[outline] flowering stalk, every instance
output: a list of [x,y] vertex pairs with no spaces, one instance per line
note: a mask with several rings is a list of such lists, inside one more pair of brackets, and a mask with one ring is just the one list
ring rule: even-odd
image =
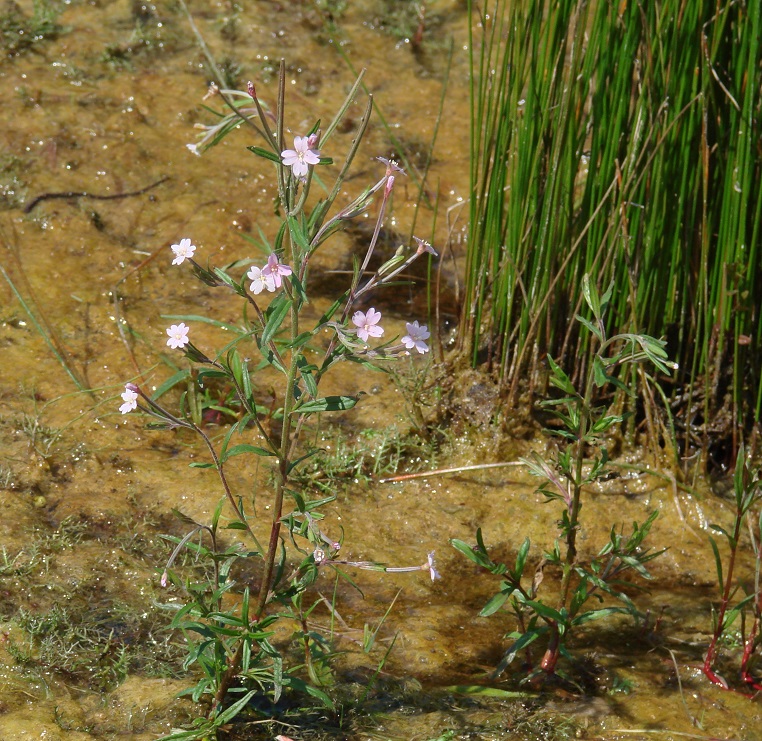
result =
[[428,571],[432,582],[442,577],[436,568],[434,560],[434,552],[427,553],[427,560],[424,564],[420,565],[400,567],[393,567],[375,562],[367,561],[360,561],[338,560],[335,559],[325,560],[322,557],[318,563],[329,563],[335,565],[345,565],[364,570],[374,571],[388,573],[405,573],[421,571]]
[[381,267],[367,282],[365,285],[358,289],[354,295],[355,300],[372,289],[383,283],[388,283],[395,277],[406,269],[417,259],[426,252],[438,258],[438,254],[429,243],[416,237],[412,237],[418,244],[417,251],[410,256],[398,267],[394,268],[389,272],[385,271],[386,265]]
[[[351,408],[358,399],[353,396],[319,396],[319,384],[328,368],[340,359],[394,359],[403,355],[428,353],[429,329],[417,321],[407,323],[401,341],[371,346],[385,334],[380,310],[356,307],[357,298],[392,279],[424,252],[437,253],[420,239],[415,254],[407,258],[399,252],[367,280],[365,274],[374,252],[399,167],[385,159],[386,175],[331,218],[327,217],[368,121],[372,106],[370,100],[356,137],[327,199],[319,200],[310,214],[305,211],[314,168],[332,162],[320,153],[359,88],[359,79],[322,140],[316,124],[307,135],[294,137],[292,150],[285,146],[285,66],[281,62],[276,119],[272,127],[251,83],[246,94],[253,102],[262,127],[256,127],[269,149],[249,147],[253,153],[276,163],[279,204],[286,216],[267,263],[251,265],[242,280],[226,272],[242,263],[237,262],[225,269],[202,267],[194,260],[196,248],[188,237],[171,246],[174,266],[189,262],[196,277],[210,287],[226,286],[255,308],[257,319],[212,359],[190,341],[190,328],[183,322],[167,327],[167,347],[183,351],[188,361],[202,365],[197,378],[199,385],[208,378],[221,378],[229,385],[224,394],[238,410],[225,409],[236,419],[218,451],[202,427],[201,397],[189,385],[187,419],[170,413],[135,386],[128,385],[122,395],[122,414],[139,409],[159,418],[165,427],[185,427],[200,435],[208,449],[214,466],[226,495],[213,517],[211,552],[216,574],[210,590],[203,585],[185,585],[193,600],[180,612],[174,627],[204,625],[204,645],[191,643],[193,661],[204,662],[204,677],[193,692],[215,698],[205,728],[216,728],[231,712],[221,713],[233,682],[264,684],[266,677],[276,701],[286,681],[278,651],[270,644],[266,627],[284,615],[270,608],[274,600],[284,604],[297,625],[304,625],[305,659],[310,667],[309,637],[301,597],[317,575],[316,565],[331,564],[392,573],[427,571],[432,580],[439,578],[431,552],[423,565],[396,567],[364,561],[338,561],[335,557],[341,546],[321,532],[315,512],[323,501],[306,502],[302,494],[289,489],[292,470],[304,456],[296,457],[302,429],[308,415]],[[362,261],[341,301],[309,331],[302,330],[301,310],[307,301],[305,290],[309,257],[335,229],[367,208],[374,193],[384,190],[374,230]],[[243,498],[232,493],[224,462],[240,453],[274,458],[274,485],[269,503],[269,532],[264,549],[259,544],[243,506]],[[247,359],[239,354],[238,343],[253,336],[263,360],[282,375],[282,387],[269,411],[263,411],[255,399],[256,390]],[[236,559],[251,555],[263,559],[256,591],[244,588],[238,610],[224,611],[219,596],[231,587],[230,569]],[[220,552],[214,534],[224,501],[231,505],[238,520],[229,526],[246,532],[258,550],[243,554],[236,546]],[[287,578],[276,565],[287,544],[283,528],[293,541],[304,537],[315,549]],[[319,366],[306,358],[306,343],[324,327],[334,330]],[[266,445],[232,444],[232,439],[254,426]],[[177,555],[201,526],[196,526],[174,549],[161,580],[165,583]],[[277,432],[265,430],[267,417],[276,414],[282,422]],[[296,505],[290,513],[285,509],[286,494],[294,497]],[[258,304],[270,294],[276,294],[266,308]],[[208,609],[210,592],[215,606]]]

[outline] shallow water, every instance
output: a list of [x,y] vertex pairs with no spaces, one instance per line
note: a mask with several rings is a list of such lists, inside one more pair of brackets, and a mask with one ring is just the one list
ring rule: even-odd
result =
[[[200,158],[187,151],[197,134],[192,124],[211,120],[201,106],[209,78],[187,23],[174,3],[73,2],[62,4],[59,34],[0,62],[3,126],[0,130],[0,264],[36,319],[30,318],[7,280],[0,281],[0,446],[1,554],[0,741],[31,738],[62,739],[151,738],[190,718],[190,704],[172,699],[189,681],[166,673],[179,663],[158,605],[178,598],[157,583],[168,552],[160,533],[183,534],[172,507],[200,522],[208,521],[221,493],[213,474],[186,465],[204,452],[183,434],[146,432],[138,418],[124,418],[116,411],[124,381],[139,377],[156,387],[175,371],[177,358],[164,352],[165,315],[206,313],[233,322],[240,306],[169,266],[168,245],[189,234],[205,258],[217,264],[252,255],[241,234],[273,233],[273,193],[267,164],[244,151],[253,141],[241,131]],[[648,625],[610,623],[580,633],[573,650],[586,659],[595,691],[573,695],[559,691],[513,699],[462,691],[479,682],[504,691],[519,687],[487,678],[506,648],[507,617],[476,617],[496,586],[449,547],[449,538],[471,541],[478,526],[498,557],[510,559],[526,535],[539,553],[552,542],[554,514],[519,466],[391,483],[350,482],[327,509],[327,532],[344,532],[345,558],[417,565],[434,549],[443,579],[432,584],[420,573],[393,575],[365,572],[355,575],[364,593],[342,589],[333,626],[342,691],[360,696],[393,641],[373,696],[341,727],[251,727],[249,735],[287,733],[297,738],[462,739],[762,737],[759,705],[710,686],[697,670],[708,638],[714,571],[705,530],[707,522],[728,521],[727,507],[700,481],[690,495],[647,473],[624,477],[591,494],[580,549],[589,555],[605,542],[612,519],[627,525],[660,508],[651,543],[671,549],[654,564],[655,588],[644,600],[654,617]],[[463,3],[444,0],[429,5],[421,48],[392,33],[401,4],[366,1],[349,3],[334,29],[324,12],[325,3],[190,3],[196,22],[217,59],[240,67],[239,88],[251,77],[263,99],[274,99],[276,60],[288,59],[289,123],[298,134],[316,118],[328,120],[354,78],[339,49],[357,69],[367,67],[366,83],[390,129],[375,119],[346,191],[355,193],[380,175],[374,157],[394,152],[390,131],[420,169],[433,136],[450,40],[454,49],[449,85],[426,191],[440,210],[416,209],[414,177],[395,196],[389,224],[400,234],[430,235],[443,254],[443,312],[452,314],[462,242],[468,167],[466,20]],[[403,394],[392,379],[349,372],[327,378],[331,391],[367,391],[356,411],[338,418],[324,445],[369,445],[363,474],[382,471],[378,449],[392,450],[410,426]],[[439,452],[423,444],[402,466],[423,469],[515,459],[543,443],[497,439],[486,425],[492,413],[489,390],[476,394],[471,374],[454,379],[450,402],[460,408],[459,423]],[[328,291],[348,268],[365,235],[361,229],[338,238],[315,266]],[[379,302],[397,325],[426,306],[411,290]],[[115,199],[61,198],[42,200],[26,215],[22,208],[43,193],[73,192],[112,195],[138,190],[169,177],[141,195]],[[243,493],[268,485],[267,474],[231,467],[232,484]],[[370,657],[361,650],[364,625],[377,626],[394,600]],[[200,343],[219,341],[219,335],[201,324],[193,330]],[[59,355],[90,393],[80,393],[54,353]],[[327,576],[316,587],[329,600],[334,584]],[[315,624],[329,631],[330,614],[317,610]],[[339,151],[348,145],[350,131],[333,141]],[[31,1],[19,8],[30,18]]]

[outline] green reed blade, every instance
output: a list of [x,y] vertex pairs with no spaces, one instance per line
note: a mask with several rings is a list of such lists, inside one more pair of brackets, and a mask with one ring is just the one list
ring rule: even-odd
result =
[[473,366],[486,361],[514,399],[520,379],[534,379],[547,351],[579,376],[587,362],[586,346],[572,317],[582,311],[581,276],[590,272],[600,287],[615,282],[608,332],[636,331],[668,337],[670,353],[682,369],[672,393],[703,396],[703,420],[710,420],[729,397],[735,424],[759,420],[762,407],[762,364],[756,348],[762,340],[760,241],[762,234],[762,170],[761,125],[762,9],[759,3],[665,0],[661,3],[604,3],[534,0],[511,4],[496,0],[478,10],[470,3],[471,123],[471,203],[461,350]]

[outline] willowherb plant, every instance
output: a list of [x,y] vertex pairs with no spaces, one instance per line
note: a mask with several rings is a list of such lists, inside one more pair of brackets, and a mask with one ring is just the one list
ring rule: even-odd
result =
[[[169,538],[177,544],[162,577],[163,586],[171,580],[187,593],[187,602],[178,609],[170,627],[183,631],[189,648],[185,667],[198,666],[202,676],[190,692],[194,700],[211,697],[211,711],[193,729],[177,732],[170,739],[204,738],[242,711],[258,692],[277,701],[284,688],[299,688],[331,706],[331,698],[320,688],[329,679],[328,645],[307,626],[307,591],[323,569],[341,566],[390,572],[426,571],[434,581],[438,576],[431,552],[421,565],[398,567],[339,559],[342,542],[321,529],[321,508],[336,496],[310,500],[293,484],[295,468],[316,452],[300,444],[306,421],[314,414],[350,409],[358,402],[358,395],[320,395],[320,385],[327,372],[342,360],[377,369],[380,362],[428,352],[429,329],[415,320],[399,340],[384,341],[381,311],[357,307],[375,289],[393,282],[416,258],[436,253],[428,243],[417,238],[411,251],[401,250],[375,271],[368,271],[395,181],[403,172],[393,161],[380,158],[384,174],[349,203],[329,216],[373,110],[370,98],[353,141],[331,189],[318,199],[309,199],[315,168],[333,163],[322,153],[360,87],[359,78],[325,133],[316,125],[304,136],[295,136],[292,149],[285,146],[285,67],[281,63],[278,102],[274,116],[265,111],[251,82],[247,92],[219,91],[227,102],[233,92],[238,98],[229,115],[201,143],[208,146],[242,123],[252,125],[267,145],[248,149],[274,164],[282,223],[264,265],[241,260],[223,267],[202,266],[196,259],[196,248],[188,237],[171,246],[174,266],[188,265],[203,284],[232,291],[244,301],[243,320],[232,341],[217,350],[198,347],[192,340],[192,329],[183,321],[167,328],[167,346],[183,351],[195,370],[181,375],[190,384],[177,411],[171,411],[159,400],[167,384],[151,396],[136,384],[126,384],[120,409],[123,414],[139,409],[153,418],[153,427],[190,430],[202,439],[211,460],[189,465],[216,469],[224,495],[208,526],[183,518],[191,528],[184,538]],[[380,204],[374,230],[363,259],[357,261],[348,287],[319,319],[308,324],[305,308],[309,302],[306,286],[311,257],[331,235],[367,209],[379,194]],[[234,492],[226,474],[226,462],[238,455],[257,456],[272,462],[275,481],[268,508],[272,515],[267,539],[261,543],[252,524],[254,516],[244,495]],[[224,383],[231,389],[218,409],[236,417],[222,439],[213,439],[203,427],[202,400],[211,383]],[[303,648],[304,665],[288,666],[272,640],[274,622],[285,619],[303,627],[297,636]],[[208,565],[209,581],[183,583],[172,569],[176,557],[187,548]],[[257,373],[269,367],[281,378],[275,404],[265,408],[257,400]],[[236,585],[233,569],[240,561],[257,562],[257,588],[246,587],[231,601]],[[240,534],[245,542],[222,543],[219,520],[226,505],[232,518],[225,529]],[[320,339],[326,329],[331,334],[327,342]],[[265,423],[275,417],[280,425]],[[239,102],[246,94],[248,107]]]
[[[601,297],[585,275],[582,290],[593,320],[577,316],[578,321],[592,334],[596,344],[581,393],[566,374],[549,356],[550,382],[562,395],[541,402],[561,423],[561,427],[548,432],[561,438],[562,445],[550,461],[537,454],[523,460],[530,472],[544,480],[538,490],[551,502],[560,502],[559,534],[552,549],[544,553],[534,573],[528,567],[530,542],[527,537],[519,547],[514,567],[491,561],[479,529],[476,546],[454,539],[452,545],[471,560],[501,578],[500,589],[481,610],[480,615],[488,616],[507,606],[516,617],[517,629],[507,636],[513,642],[498,666],[501,674],[520,652],[525,651],[530,680],[535,682],[554,674],[564,675],[558,668],[560,656],[569,656],[566,643],[577,626],[618,613],[638,614],[634,604],[619,586],[621,574],[632,569],[645,578],[651,577],[644,565],[664,551],[652,552],[641,547],[659,511],[653,511],[643,523],[633,523],[631,534],[625,535],[612,524],[609,540],[588,564],[578,558],[577,536],[582,526],[581,513],[585,488],[608,476],[608,456],[602,436],[609,428],[623,421],[623,416],[595,403],[595,391],[610,384],[630,394],[617,375],[626,364],[649,362],[665,374],[674,366],[667,359],[663,341],[639,334],[620,334],[607,339],[604,318],[611,297],[612,287]],[[561,577],[558,597],[542,597],[539,589],[552,569]],[[545,644],[539,663],[532,655],[531,645],[541,637]],[[618,601],[624,606],[605,604],[604,594]],[[599,604],[591,609],[587,604],[594,597]]]
[[[704,661],[702,671],[711,682],[725,689],[730,689],[727,680],[715,670],[721,641],[740,616],[743,648],[740,669],[740,675],[747,688],[755,694],[762,689],[762,681],[752,671],[752,659],[762,639],[760,635],[760,615],[762,611],[762,591],[760,587],[760,574],[762,563],[762,546],[759,535],[762,524],[762,508],[755,512],[762,500],[762,487],[758,471],[754,473],[746,456],[745,447],[741,445],[738,452],[733,480],[734,506],[733,525],[730,532],[718,524],[710,524],[711,529],[719,533],[726,539],[728,546],[727,568],[724,572],[719,546],[711,536],[710,542],[714,555],[720,593],[720,602],[717,611],[713,612],[714,628]],[[753,587],[735,604],[731,604],[741,585],[734,580],[742,530],[748,524],[755,560],[755,577]],[[749,631],[745,632],[746,612],[751,612],[753,617]]]

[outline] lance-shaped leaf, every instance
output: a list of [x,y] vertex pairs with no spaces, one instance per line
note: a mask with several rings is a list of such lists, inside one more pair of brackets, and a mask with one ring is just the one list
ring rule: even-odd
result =
[[335,411],[343,411],[353,408],[359,399],[360,394],[357,396],[329,396],[311,400],[305,402],[293,410],[291,414],[306,414]]
[[260,340],[263,347],[268,344],[279,330],[291,306],[291,300],[285,294],[281,294],[272,302],[266,313],[267,321]]

